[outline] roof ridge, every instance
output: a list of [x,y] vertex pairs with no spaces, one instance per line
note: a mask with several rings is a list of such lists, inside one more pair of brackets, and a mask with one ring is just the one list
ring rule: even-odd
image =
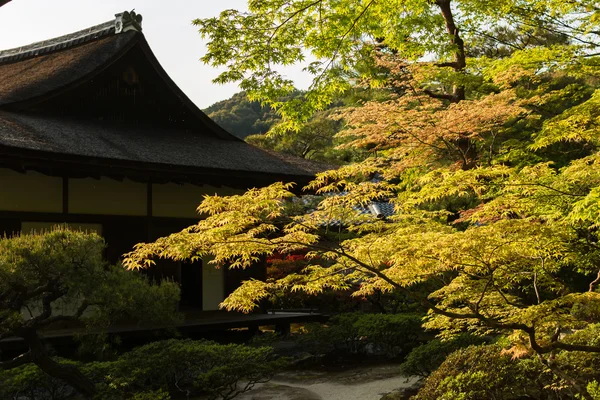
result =
[[130,30],[141,31],[141,15],[137,14],[133,11],[129,12],[126,11],[121,13],[115,14],[115,18],[100,24],[61,36],[10,49],[0,50],[0,64],[8,63],[50,53],[59,50],[61,50],[118,33],[124,32]]
[[71,33],[53,38],[10,49],[0,51],[0,63],[19,61],[28,58],[49,53],[54,51],[63,49],[104,37],[115,33],[115,19],[100,24]]

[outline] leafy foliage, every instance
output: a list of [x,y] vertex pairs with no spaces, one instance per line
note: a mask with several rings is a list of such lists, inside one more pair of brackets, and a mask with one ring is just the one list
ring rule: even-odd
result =
[[437,370],[444,361],[448,355],[462,348],[470,346],[484,343],[484,339],[473,335],[463,334],[447,340],[434,339],[413,349],[406,358],[401,367],[402,373],[407,376],[418,376],[427,377]]
[[482,399],[486,398],[501,399],[517,399],[526,396],[533,398],[545,398],[549,396],[554,397],[553,391],[545,388],[551,377],[540,362],[533,359],[513,359],[508,355],[501,355],[501,347],[494,345],[486,346],[473,346],[453,352],[432,375],[426,379],[425,384],[416,397],[417,400],[450,399]]
[[274,150],[283,153],[303,158],[339,164],[362,158],[360,153],[349,149],[343,149],[337,148],[336,144],[340,143],[342,139],[337,139],[336,135],[341,128],[341,123],[328,117],[327,114],[318,114],[309,121],[301,128],[299,132],[289,132],[278,135],[262,134],[264,135],[251,135],[246,138],[247,142],[262,148]]
[[[477,0],[460,1],[453,12],[450,0],[427,1],[421,0],[404,1],[401,6],[393,2],[337,0],[296,0],[285,2],[278,0],[248,0],[248,12],[225,10],[218,17],[194,20],[201,34],[209,39],[207,52],[203,59],[205,63],[226,69],[214,81],[218,83],[239,82],[252,100],[266,101],[282,115],[281,130],[298,130],[300,122],[305,122],[314,112],[323,110],[341,94],[352,86],[352,82],[370,80],[372,86],[379,86],[381,69],[373,60],[373,52],[388,51],[410,62],[420,61],[426,55],[440,62],[429,64],[439,70],[439,74],[457,83],[462,74],[448,74],[447,67],[464,68],[466,49],[472,54],[481,54],[482,38],[488,38],[507,47],[523,50],[538,46],[564,42],[568,38],[583,46],[592,47],[597,43],[598,10],[587,2],[546,0],[524,3],[512,0],[506,0],[492,8],[487,1]],[[292,79],[277,71],[277,65],[301,64],[314,78],[312,85],[302,97],[287,101],[282,99],[295,92]],[[438,85],[441,77],[432,74],[426,85]],[[489,34],[489,26],[500,26],[506,29]],[[464,37],[456,29],[461,26]],[[510,32],[522,32],[516,35]]]
[[64,400],[73,398],[75,393],[72,387],[67,383],[59,379],[53,378],[42,371],[35,364],[26,364],[26,365],[6,371],[0,371],[0,397],[4,399],[17,399],[23,397],[32,400]]
[[[277,359],[273,356],[271,348],[263,347],[256,348],[239,345],[221,345],[206,341],[176,340],[167,340],[142,346],[119,357],[116,361],[98,362],[84,364],[66,360],[60,360],[61,364],[77,366],[97,387],[96,399],[116,400],[123,399],[152,400],[166,400],[183,396],[202,395],[212,399],[220,399],[229,400],[250,389],[257,383],[267,381],[287,363],[284,359]],[[50,377],[35,365],[27,365],[0,373],[0,395],[5,399],[27,396],[30,400],[64,400],[78,398],[75,389],[62,380]]]
[[[213,255],[215,264],[243,268],[274,254],[306,252],[310,262],[303,270],[271,282],[247,281],[222,304],[223,308],[249,312],[258,301],[280,291],[299,291],[313,295],[332,290],[350,290],[358,298],[399,291],[430,310],[425,326],[448,338],[467,331],[479,335],[506,335],[510,343],[507,350],[516,355],[534,354],[560,384],[589,400],[587,385],[596,378],[577,371],[576,355],[594,358],[600,347],[584,333],[599,321],[600,250],[598,246],[600,166],[596,101],[599,84],[598,29],[600,10],[589,2],[540,0],[525,3],[509,0],[493,4],[478,0],[403,1],[400,8],[393,2],[250,0],[248,13],[226,10],[220,17],[196,21],[202,33],[211,39],[205,62],[227,68],[218,81],[240,81],[251,97],[271,103],[283,117],[278,131],[299,131],[313,113],[325,109],[341,93],[357,83],[389,89],[390,98],[343,110],[338,116],[348,128],[337,135],[348,148],[368,150],[367,159],[320,174],[308,187],[318,197],[297,199],[288,185],[279,183],[229,198],[206,197],[198,209],[208,217],[182,232],[136,248],[125,261],[130,269],[150,265],[154,257],[182,259]],[[498,55],[473,52],[492,26],[505,26],[516,32],[554,31],[559,36],[529,43]],[[304,63],[308,52],[312,57],[307,68],[316,78],[302,99],[284,102],[280,99],[294,89],[292,83],[274,70],[277,64]],[[395,215],[384,219],[360,213],[359,206],[384,201],[395,206]],[[462,386],[485,391],[485,370],[478,375],[468,375],[447,390],[456,395]],[[490,377],[490,390],[504,393],[505,377]],[[440,285],[428,294],[413,289],[430,281]],[[515,366],[487,349],[507,372]]]
[[220,399],[229,400],[250,389],[257,383],[267,381],[286,364],[285,359],[275,359],[271,348],[265,347],[257,348],[234,344],[220,345],[205,341],[179,340],[168,340],[153,343],[139,347],[121,356],[119,360],[109,365],[110,372],[104,375],[104,386],[108,392],[133,397],[136,393],[162,390],[174,396],[206,395],[211,399]]
[[326,326],[316,323],[307,325],[298,340],[304,350],[317,355],[338,351],[353,354],[382,354],[392,358],[408,351],[417,344],[422,333],[421,324],[421,319],[418,315],[410,314],[377,314],[345,313],[334,316]]
[[0,238],[0,338],[21,337],[30,350],[16,358],[0,363],[0,367],[6,369],[14,368],[29,362],[35,363],[49,375],[64,380],[77,390],[88,396],[93,395],[95,391],[92,384],[72,364],[60,364],[50,358],[39,337],[39,330],[58,324],[69,324],[73,327],[82,327],[95,334],[102,333],[111,323],[125,317],[141,323],[152,323],[167,326],[178,321],[180,316],[175,312],[180,290],[174,283],[166,282],[159,285],[150,284],[141,274],[128,271],[121,267],[105,265],[102,255],[104,244],[103,239],[96,235],[57,228],[47,233]]

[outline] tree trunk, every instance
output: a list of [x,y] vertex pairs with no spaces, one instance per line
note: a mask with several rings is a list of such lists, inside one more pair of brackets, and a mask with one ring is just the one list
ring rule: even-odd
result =
[[[451,0],[437,0],[436,3],[439,7],[445,23],[446,29],[450,37],[450,41],[456,48],[452,62],[447,64],[457,72],[463,71],[466,66],[466,55],[464,41],[460,35],[459,30],[454,21],[451,5]],[[477,151],[476,146],[470,138],[466,137],[458,140],[455,144],[461,153],[462,157],[462,169],[467,170],[476,167]],[[451,102],[456,103],[466,99],[466,91],[464,85],[454,85],[450,99]]]
[[[447,31],[450,36],[451,43],[456,47],[454,54],[454,59],[450,66],[457,72],[463,71],[466,66],[466,56],[464,42],[460,36],[459,31],[455,23],[451,7],[451,0],[437,0],[436,4],[438,5],[443,16]],[[465,88],[461,85],[456,85],[453,87],[452,100],[450,101],[457,103],[460,101],[465,100]]]
[[96,389],[94,383],[82,374],[80,370],[76,367],[71,365],[63,365],[55,361],[49,357],[36,331],[28,329],[20,334],[28,345],[30,349],[32,357],[32,362],[37,365],[40,369],[48,375],[66,382],[86,398],[92,398],[96,393]]

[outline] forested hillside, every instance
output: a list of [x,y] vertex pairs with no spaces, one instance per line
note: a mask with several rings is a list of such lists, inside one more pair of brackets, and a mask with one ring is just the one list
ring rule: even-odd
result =
[[229,132],[243,139],[252,134],[262,134],[267,132],[273,124],[280,119],[276,113],[272,111],[269,106],[263,106],[258,102],[253,102],[248,99],[245,92],[235,93],[231,98],[215,103],[203,111],[212,119]]
[[[344,128],[344,124],[340,116],[345,109],[363,104],[368,101],[380,101],[388,98],[389,94],[388,90],[377,90],[357,87],[340,96],[337,100],[329,105],[327,110],[316,114],[297,131],[286,131],[273,135],[267,134],[271,128],[281,122],[281,117],[268,106],[263,106],[258,102],[249,100],[245,92],[236,93],[230,98],[216,103],[204,110],[206,114],[226,130],[254,145],[266,149],[311,160],[320,161],[336,164],[342,164],[359,160],[363,157],[364,151],[353,148],[337,148],[348,139],[339,139],[335,136]],[[299,99],[303,92],[297,92],[286,100]]]

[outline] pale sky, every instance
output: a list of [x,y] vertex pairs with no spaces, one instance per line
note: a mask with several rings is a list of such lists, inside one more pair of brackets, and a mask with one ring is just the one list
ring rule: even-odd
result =
[[[220,100],[226,99],[239,90],[236,84],[222,85],[214,85],[211,80],[218,75],[218,70],[205,65],[199,59],[206,52],[205,43],[191,23],[192,19],[216,16],[224,9],[246,9],[246,0],[50,0],[13,0],[6,5],[0,8],[0,50],[16,47],[77,31],[112,19],[116,13],[134,9],[138,13],[143,15],[143,32],[153,51],[169,75],[179,86],[200,108],[204,108]],[[299,87],[306,87],[309,79],[301,73],[299,68],[285,69],[286,74],[296,80]]]

